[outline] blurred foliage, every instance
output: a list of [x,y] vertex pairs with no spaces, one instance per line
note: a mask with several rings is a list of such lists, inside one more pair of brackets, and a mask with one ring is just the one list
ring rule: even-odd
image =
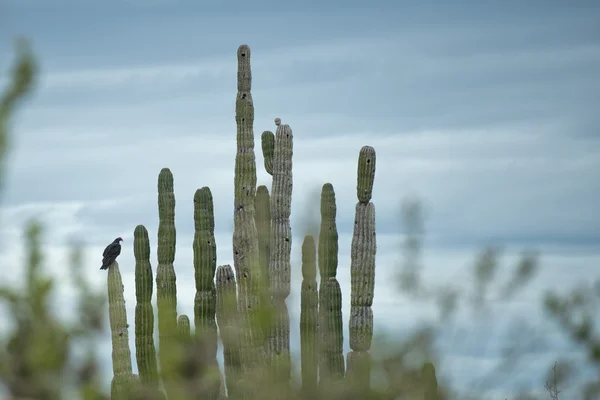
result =
[[[104,330],[103,317],[106,307],[105,294],[93,292],[82,275],[81,248],[74,245],[70,268],[77,294],[72,303],[79,305],[77,323],[70,325],[61,321],[53,310],[51,300],[56,288],[54,279],[44,274],[44,259],[41,244],[44,229],[38,221],[30,221],[25,229],[26,249],[26,263],[21,270],[25,273],[24,288],[12,287],[0,282],[0,300],[9,311],[13,326],[5,338],[0,339],[0,379],[6,390],[16,399],[56,399],[73,398],[72,388],[78,391],[82,399],[104,399],[100,384],[100,369],[96,355],[94,335]],[[20,39],[17,43],[17,59],[11,75],[12,79],[0,98],[0,180],[4,175],[4,163],[9,147],[9,125],[16,107],[33,89],[38,68],[27,42]],[[77,360],[73,350],[78,344],[83,344],[85,349],[82,360]]]
[[[16,399],[32,398],[52,400],[79,397],[83,399],[107,399],[106,390],[101,387],[100,367],[96,353],[97,335],[105,333],[104,318],[107,307],[106,294],[91,289],[82,272],[81,245],[74,245],[70,265],[71,276],[76,292],[71,304],[77,304],[77,323],[71,324],[63,323],[51,306],[51,298],[56,289],[54,280],[44,273],[44,256],[41,244],[43,229],[39,222],[33,221],[25,227],[26,263],[21,270],[25,277],[23,287],[10,287],[0,282],[0,299],[8,311],[13,327],[0,342],[0,377],[2,386]],[[404,241],[402,247],[404,258],[398,277],[400,292],[417,301],[430,301],[437,305],[441,323],[451,323],[461,304],[470,304],[474,312],[481,312],[489,300],[506,301],[514,298],[534,277],[538,267],[538,253],[526,249],[507,282],[497,284],[500,290],[493,291],[500,262],[501,249],[494,247],[484,249],[473,262],[473,287],[468,293],[452,280],[442,285],[430,285],[421,277],[423,242],[425,235],[421,202],[413,200],[403,206]],[[451,383],[436,377],[433,366],[440,358],[434,348],[437,324],[421,328],[403,340],[388,336],[379,337],[373,344],[373,389],[368,398],[379,399],[434,399],[429,387],[437,387],[439,399],[471,398],[456,396]],[[566,293],[547,292],[543,307],[571,341],[587,354],[587,364],[576,366],[573,360],[561,359],[548,368],[547,391],[543,398],[533,393],[523,393],[514,399],[558,399],[562,389],[583,367],[592,368],[594,372],[581,389],[581,398],[585,400],[598,399],[600,395],[600,336],[597,325],[600,279]],[[0,97],[0,183],[4,175],[4,161],[10,145],[9,124],[17,106],[33,89],[38,69],[37,64],[26,42],[20,39],[17,44],[17,60],[11,74],[11,81]],[[184,355],[179,374],[185,384],[193,386],[196,372],[202,369],[202,350],[196,341],[189,341],[189,322],[179,331]],[[519,355],[536,340],[524,327],[510,333],[509,337],[516,343],[505,351],[503,360],[493,373],[499,376],[519,364]],[[356,398],[346,388],[341,388],[309,398]],[[162,398],[156,393],[139,391],[136,398]],[[269,385],[262,385],[266,397],[270,398]],[[483,399],[485,394],[481,393],[472,398]],[[76,354],[75,348],[83,349],[82,354]],[[259,384],[262,375],[257,372],[256,377]]]

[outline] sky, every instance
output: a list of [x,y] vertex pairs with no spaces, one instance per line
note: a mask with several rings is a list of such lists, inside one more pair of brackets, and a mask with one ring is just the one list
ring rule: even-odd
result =
[[[41,64],[38,87],[13,120],[13,140],[2,203],[0,260],[11,267],[0,270],[1,280],[18,282],[22,263],[23,227],[28,218],[39,217],[45,223],[46,270],[64,282],[68,277],[68,244],[72,239],[84,240],[87,275],[96,288],[106,286],[105,272],[99,271],[102,249],[118,235],[124,239],[120,263],[131,326],[135,308],[133,230],[140,223],[149,229],[153,264],[156,268],[157,176],[164,166],[174,174],[176,203],[178,312],[192,315],[194,288],[191,244],[193,236],[193,196],[196,189],[208,185],[214,197],[218,264],[232,264],[233,186],[235,146],[236,51],[240,44],[250,45],[258,185],[272,183],[262,164],[259,135],[265,130],[275,131],[274,117],[291,126],[294,136],[292,224],[292,292],[289,299],[292,352],[299,353],[300,248],[303,236],[318,226],[320,188],[326,181],[334,184],[339,234],[339,277],[344,301],[345,349],[347,353],[350,285],[350,247],[356,199],[356,170],[359,149],[368,144],[377,150],[377,168],[372,201],[376,209],[377,243],[376,293],[374,302],[375,332],[402,336],[435,316],[434,309],[398,295],[394,278],[399,268],[401,236],[399,207],[403,198],[421,198],[425,211],[424,275],[429,282],[471,285],[469,273],[478,252],[486,245],[502,245],[501,275],[507,277],[523,249],[540,251],[540,272],[532,284],[509,303],[494,302],[486,317],[464,314],[442,333],[437,344],[444,358],[436,365],[439,375],[465,390],[480,388],[492,399],[515,395],[521,391],[543,390],[546,370],[558,357],[576,355],[556,326],[541,314],[541,294],[547,289],[563,291],[597,277],[600,258],[600,215],[597,211],[600,171],[600,29],[597,23],[600,5],[593,1],[544,1],[491,3],[426,1],[318,2],[230,1],[226,2],[142,1],[5,0],[0,3],[0,83],[3,87],[14,55],[12,37],[27,36]],[[546,338],[543,345],[526,353],[527,365],[510,378],[484,384],[482,377],[497,363],[502,346],[517,339],[511,327],[527,323]],[[58,286],[57,313],[67,315],[75,294],[67,282]],[[109,332],[100,344],[107,385],[112,375]],[[135,357],[134,332],[130,330],[130,347]]]

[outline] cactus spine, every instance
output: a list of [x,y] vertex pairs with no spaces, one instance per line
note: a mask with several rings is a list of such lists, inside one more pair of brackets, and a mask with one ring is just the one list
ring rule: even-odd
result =
[[320,385],[324,387],[330,383],[343,379],[345,372],[345,367],[343,353],[343,326],[341,305],[342,301],[341,288],[336,278],[338,259],[338,235],[336,223],[336,206],[334,189],[331,183],[327,183],[322,186],[321,201],[321,227],[319,236],[318,259],[320,275],[319,304],[319,325],[321,342],[319,367]]
[[158,388],[158,373],[155,348],[153,335],[154,327],[154,313],[151,302],[153,291],[153,276],[150,261],[150,246],[147,228],[142,225],[138,225],[134,231],[134,248],[136,293],[135,332],[136,354],[136,358],[140,380],[143,385],[152,388]]
[[370,356],[368,352],[370,350],[373,332],[373,319],[372,306],[374,293],[375,273],[376,240],[375,231],[375,207],[371,201],[376,165],[376,154],[374,148],[370,146],[363,146],[359,153],[357,177],[357,193],[358,201],[355,214],[354,231],[351,248],[351,314],[349,324],[350,344],[352,351],[348,354],[348,381],[360,391],[368,391],[370,386]]
[[129,339],[127,318],[124,295],[124,289],[118,263],[115,261],[108,269],[107,283],[108,289],[109,317],[112,339],[112,354],[113,376],[111,384],[111,399],[126,399],[128,398],[133,380],[131,356],[128,339]]
[[[217,349],[217,328],[215,319],[216,305],[216,292],[214,281],[216,266],[216,246],[214,234],[214,210],[212,194],[208,186],[197,190],[194,196],[194,211],[195,231],[193,247],[196,294],[194,304],[194,316],[197,338],[201,341],[206,357],[211,365],[213,372],[218,370],[218,365],[216,357]],[[209,398],[214,399],[218,397],[220,382],[207,382]]]
[[306,396],[313,396],[316,392],[317,385],[318,365],[318,294],[316,278],[316,247],[313,235],[306,235],[303,242],[302,249],[302,272],[303,278],[301,290],[300,339],[301,337],[301,362],[302,390]]
[[159,349],[159,359],[163,380],[168,396],[176,391],[172,387],[172,383],[175,359],[178,353],[174,347],[177,330],[177,316],[176,277],[173,264],[175,256],[176,239],[175,218],[175,202],[173,176],[169,168],[163,168],[160,172],[158,179],[158,204],[159,218],[157,252],[158,263],[156,279],[159,337],[160,344]]

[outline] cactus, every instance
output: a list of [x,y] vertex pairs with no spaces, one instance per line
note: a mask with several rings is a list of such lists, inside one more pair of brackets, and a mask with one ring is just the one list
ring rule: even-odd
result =
[[[282,393],[288,390],[288,385],[290,377],[290,329],[289,314],[286,303],[286,299],[290,293],[291,266],[290,262],[292,239],[290,220],[291,210],[291,199],[293,183],[292,168],[293,142],[293,136],[291,128],[287,125],[282,125],[278,117],[275,121],[277,126],[275,138],[272,166],[273,183],[270,204],[271,227],[269,273],[270,291],[272,298],[272,306],[273,318],[271,322],[268,347],[268,356],[272,371],[276,373],[276,380],[281,384],[280,389]],[[264,159],[270,158],[268,152]]]
[[267,130],[262,133],[261,138],[261,144],[264,161],[265,170],[271,175],[273,175],[273,160],[275,144],[275,136],[272,132]]
[[244,337],[241,343],[241,348],[244,372],[253,371],[263,360],[261,356],[263,345],[263,332],[258,323],[260,300],[260,282],[264,279],[260,275],[257,231],[254,216],[255,216],[254,203],[256,187],[256,167],[254,149],[254,135],[253,130],[254,110],[251,92],[251,83],[250,50],[247,45],[241,45],[238,49],[238,90],[236,102],[237,148],[235,163],[233,252],[238,289],[238,308],[240,312],[239,317],[244,325]]
[[177,329],[180,340],[185,341],[186,341],[190,338],[191,330],[190,321],[188,316],[184,314],[183,314],[178,317],[177,322]]
[[129,395],[133,378],[131,356],[128,338],[129,340],[127,317],[124,296],[124,289],[118,263],[115,261],[108,269],[107,283],[108,289],[109,316],[112,340],[112,352],[113,376],[111,384],[111,399],[127,399]]
[[322,186],[321,201],[321,225],[318,250],[318,260],[321,279],[319,291],[319,324],[321,344],[319,362],[320,385],[324,387],[333,381],[339,381],[345,376],[345,370],[343,351],[343,327],[341,306],[342,302],[341,288],[336,278],[338,258],[338,236],[336,222],[336,212],[335,193],[333,187],[329,182]]
[[169,168],[163,168],[160,172],[158,179],[158,209],[159,213],[158,242],[157,250],[158,264],[156,277],[159,338],[159,357],[161,373],[168,397],[175,390],[171,387],[172,373],[178,352],[174,349],[177,323],[176,277],[173,264],[175,256],[176,239],[175,218],[175,202],[173,176]]
[[260,273],[263,278],[262,286],[266,288],[269,284],[269,271],[270,249],[271,222],[270,199],[269,191],[266,186],[262,185],[257,188],[255,200],[255,221],[257,229],[259,249],[259,257]]
[[375,173],[376,161],[375,149],[370,146],[364,146],[360,149],[357,173],[357,192],[358,202],[356,206],[354,231],[351,248],[351,314],[349,323],[350,343],[351,351],[348,355],[348,382],[352,384],[356,390],[367,395],[370,385],[370,356],[368,352],[371,346],[373,331],[373,319],[372,306],[374,293],[376,245],[375,226],[375,208],[371,200]]
[[[159,217],[156,278],[160,345],[159,350],[160,372],[169,400],[184,398],[218,398],[226,390],[229,399],[287,398],[290,393],[290,323],[286,300],[291,290],[291,216],[293,137],[291,128],[276,118],[277,132],[264,131],[261,138],[265,169],[272,177],[271,194],[266,186],[256,187],[257,180],[253,130],[254,110],[251,92],[250,48],[244,44],[238,48],[238,89],[236,103],[237,148],[235,164],[234,195],[233,269],[228,265],[216,266],[214,207],[211,191],[205,186],[194,193],[194,215],[195,231],[193,244],[195,285],[194,314],[195,335],[191,335],[190,320],[186,315],[177,316],[176,279],[174,265],[176,239],[173,176],[168,168],[162,168],[158,178],[158,199]],[[331,182],[322,186],[320,210],[321,224],[318,242],[308,234],[302,245],[302,274],[300,327],[301,343],[302,393],[307,396],[318,396],[317,388],[333,389],[346,375],[343,346],[342,293],[337,277],[338,255],[338,235],[336,223],[336,196]],[[352,282],[350,328],[350,345],[352,350],[348,355],[348,378],[357,390],[369,389],[370,362],[369,357],[373,326],[372,306],[374,286],[375,251],[375,232],[374,207],[371,200],[375,168],[375,151],[367,145],[359,152],[355,230],[352,245]],[[136,346],[141,382],[158,386],[152,335],[152,274],[147,230],[140,224],[135,231],[134,249],[136,260]],[[115,393],[136,380],[131,373],[131,363],[126,340],[114,338]],[[216,372],[217,323],[223,345],[224,377]],[[270,366],[274,382],[262,382],[263,366]],[[269,322],[268,337],[263,333],[263,322]],[[321,285],[317,288],[316,269],[318,264]],[[266,308],[273,313],[264,320]],[[256,391],[264,387],[269,394]],[[111,269],[108,279],[116,273]],[[118,285],[122,299],[122,285]],[[126,318],[119,323],[126,325]]]
[[271,247],[269,269],[271,295],[278,299],[286,299],[290,293],[290,279],[291,275],[290,262],[292,239],[290,220],[291,210],[291,200],[293,184],[292,167],[293,145],[293,136],[291,128],[287,124],[278,126],[276,133],[275,147],[273,159],[273,177],[272,192],[270,201],[271,221]]
[[330,183],[323,184],[321,195],[321,222],[319,235],[318,256],[318,265],[321,281],[322,282],[328,278],[336,276],[338,260],[338,235],[336,223],[336,214],[335,193],[333,187]]
[[156,354],[153,335],[154,327],[154,314],[151,302],[153,291],[153,279],[150,261],[150,246],[147,228],[142,225],[138,225],[134,231],[135,282],[136,288],[135,333],[136,354],[136,358],[140,380],[143,385],[154,388],[158,388],[158,375]]
[[[201,340],[204,355],[213,370],[218,370],[218,363],[216,358],[217,348],[217,329],[215,317],[216,307],[216,292],[214,281],[216,266],[216,246],[214,234],[214,211],[212,195],[208,186],[197,190],[194,196],[194,211],[195,231],[193,247],[196,293],[194,304],[194,315],[197,338]],[[217,399],[219,390],[219,385],[207,382],[208,390],[207,396],[212,399]]]
[[237,394],[236,383],[239,378],[241,367],[240,353],[237,328],[236,324],[237,314],[236,282],[233,270],[230,265],[222,265],[217,268],[216,275],[217,304],[216,311],[216,317],[220,332],[221,339],[223,344],[224,368],[226,385],[230,397],[235,398]]
[[302,390],[306,396],[314,396],[317,386],[318,362],[318,294],[316,278],[316,249],[314,237],[311,235],[306,235],[303,242],[302,249],[302,272],[303,278],[301,290],[300,338],[301,342],[301,362]]

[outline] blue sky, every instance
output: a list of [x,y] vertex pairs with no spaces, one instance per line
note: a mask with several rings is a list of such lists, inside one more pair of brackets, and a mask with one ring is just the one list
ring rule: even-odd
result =
[[[41,60],[40,86],[14,122],[15,140],[3,203],[3,262],[19,264],[18,252],[6,253],[6,246],[20,247],[22,223],[31,216],[42,215],[47,227],[48,269],[65,278],[66,242],[73,237],[85,239],[91,279],[101,288],[106,279],[97,269],[103,247],[120,234],[125,240],[121,261],[130,318],[134,307],[132,236],[137,223],[149,228],[154,255],[157,229],[156,180],[161,167],[170,167],[175,177],[179,311],[190,315],[193,299],[191,238],[193,234],[192,200],[195,189],[209,185],[215,199],[218,264],[231,263],[232,202],[235,143],[236,49],[243,42],[251,46],[256,139],[266,129],[274,130],[273,118],[279,117],[294,130],[293,255],[293,291],[288,302],[293,319],[292,344],[298,340],[299,252],[305,230],[318,219],[318,193],[323,182],[332,182],[337,194],[340,237],[339,277],[345,299],[349,299],[349,251],[355,207],[356,163],[360,147],[371,144],[377,150],[377,170],[373,200],[376,207],[378,240],[377,282],[374,307],[376,330],[404,332],[432,314],[432,309],[395,296],[391,278],[398,267],[398,205],[404,196],[422,197],[427,212],[425,257],[426,277],[434,282],[468,282],[466,275],[477,251],[487,244],[504,244],[503,273],[526,247],[542,251],[541,273],[529,289],[508,305],[494,304],[496,317],[476,322],[464,316],[439,342],[445,357],[438,370],[467,389],[473,386],[470,371],[485,371],[496,359],[502,332],[513,317],[533,321],[541,320],[539,292],[545,288],[564,289],[595,276],[599,260],[600,136],[600,30],[597,23],[600,6],[593,1],[502,2],[490,7],[472,2],[358,2],[307,1],[286,4],[272,1],[240,2],[142,1],[63,1],[4,0],[0,5],[0,66],[5,72],[12,61],[12,36],[27,35]],[[555,358],[568,352],[553,324],[545,325],[549,344],[510,389],[504,381],[486,393],[503,399],[517,390],[542,387],[544,370]],[[257,146],[258,184],[270,184]],[[57,306],[65,313],[72,291],[66,284]],[[467,343],[458,344],[457,332],[470,332]],[[108,383],[111,356],[105,357]],[[345,301],[344,320],[347,326],[349,307]],[[0,272],[5,279],[16,279],[12,273]]]

